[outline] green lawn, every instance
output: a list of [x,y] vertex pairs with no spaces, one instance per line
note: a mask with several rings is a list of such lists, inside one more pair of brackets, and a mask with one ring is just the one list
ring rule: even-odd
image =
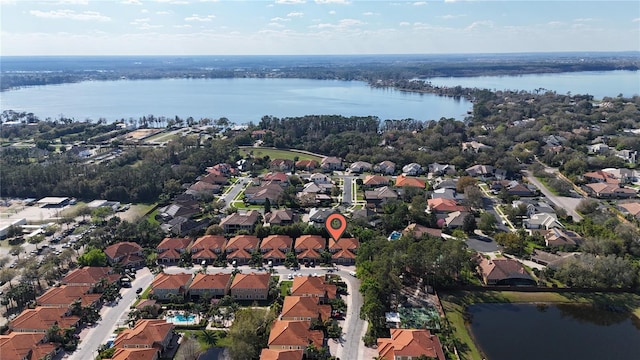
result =
[[255,148],[250,147],[246,148],[240,148],[240,155],[244,157],[250,152],[255,156],[262,157],[267,156],[271,159],[286,159],[293,160],[296,156],[300,160],[315,160],[319,162],[323,159],[320,157],[311,155],[297,152],[289,150],[276,149],[266,148]]
[[292,287],[293,281],[289,280],[282,280],[280,284],[280,288],[281,296],[284,297],[289,295],[290,288]]

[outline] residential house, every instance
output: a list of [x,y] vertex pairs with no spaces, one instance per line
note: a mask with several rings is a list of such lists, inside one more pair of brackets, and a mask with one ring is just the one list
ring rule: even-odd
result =
[[331,305],[321,305],[318,298],[311,297],[291,296],[285,296],[280,317],[280,320],[305,320],[310,321],[316,319],[323,323],[331,318]]
[[297,215],[290,209],[271,209],[273,210],[265,215],[265,220],[267,224],[274,225],[288,225],[292,224],[297,221]]
[[261,183],[266,182],[272,182],[277,184],[281,186],[281,187],[285,187],[289,185],[289,179],[288,175],[282,172],[270,172],[261,176],[261,180],[260,181]]
[[428,170],[431,175],[434,176],[455,175],[456,171],[455,165],[445,164],[433,163],[428,166]]
[[222,188],[220,185],[208,183],[203,181],[198,181],[190,186],[186,191],[186,193],[192,195],[197,198],[205,198],[209,197],[209,198],[215,194],[220,193]]
[[598,198],[631,198],[636,196],[636,190],[629,188],[624,187],[620,187],[619,184],[595,183],[591,183],[589,184],[583,185],[583,189],[591,196]]
[[389,178],[385,176],[377,175],[368,175],[364,178],[363,182],[363,186],[367,188],[375,188],[389,185]]
[[326,283],[324,277],[305,276],[300,277],[295,277],[292,284],[291,293],[292,296],[298,296],[320,298],[320,303],[324,304],[327,303],[329,299],[335,299],[337,295],[337,289],[336,285]]
[[151,285],[151,291],[156,299],[164,301],[172,301],[175,299],[183,299],[186,294],[192,280],[192,275],[187,273],[169,274],[162,272],[156,275]]
[[402,234],[404,236],[408,235],[414,237],[415,239],[419,239],[426,235],[438,238],[442,236],[442,231],[439,229],[430,228],[414,223],[412,223],[403,229]]
[[460,205],[454,200],[443,198],[436,198],[432,199],[427,199],[427,211],[432,213],[439,214],[444,214],[459,211],[465,211],[467,207]]
[[163,221],[167,221],[174,218],[179,217],[189,218],[200,211],[199,206],[197,203],[194,205],[189,202],[183,202],[182,204],[178,203],[173,203],[165,207],[158,209],[158,212]]
[[271,349],[265,348],[261,350],[260,360],[303,360],[304,350],[300,349],[296,350],[280,349]]
[[223,186],[229,184],[229,180],[227,176],[222,173],[218,172],[211,172],[206,175],[198,178],[199,181],[210,184],[219,186]]
[[619,184],[620,180],[616,178],[613,174],[600,170],[601,171],[589,172],[583,174],[583,178],[588,182],[593,183],[598,183]]
[[609,153],[612,148],[610,148],[607,144],[603,143],[595,143],[597,144],[589,145],[587,146],[588,154],[599,155],[605,155]]
[[556,228],[563,228],[564,226],[559,222],[555,213],[536,213],[531,215],[528,219],[523,219],[523,226],[528,229],[543,229],[548,230]]
[[251,132],[251,137],[258,140],[263,140],[266,135],[273,132],[272,130],[258,129],[260,130],[255,130]]
[[416,176],[420,175],[424,173],[424,170],[420,164],[415,163],[411,163],[404,166],[403,165],[402,171],[404,175],[409,176]]
[[367,162],[361,161],[356,161],[349,166],[349,170],[353,173],[357,173],[370,172],[372,169],[372,164]]
[[61,329],[77,328],[80,321],[80,317],[72,315],[68,315],[68,307],[44,307],[38,306],[33,309],[28,308],[22,311],[21,313],[8,323],[9,329],[13,332],[40,333],[46,333],[55,323]]
[[536,285],[536,281],[531,277],[522,264],[515,260],[503,258],[489,259],[479,256],[479,268],[483,281],[487,285]]
[[383,161],[377,164],[373,167],[374,172],[387,175],[392,175],[395,173],[396,169],[396,165],[394,162],[390,161],[386,160],[388,161]]
[[269,273],[251,273],[247,274],[239,273],[235,275],[235,276],[230,287],[230,293],[234,300],[264,300],[268,299],[270,275]]
[[618,206],[623,212],[632,216],[638,219],[640,219],[640,202],[630,202],[628,203],[624,203],[618,204]]
[[531,260],[548,268],[556,270],[562,266],[566,262],[572,259],[575,259],[579,257],[579,253],[570,253],[562,252],[558,251],[555,253],[546,252],[541,250],[535,249],[531,255]]
[[391,338],[378,338],[377,345],[377,350],[379,355],[379,359],[384,360],[418,359],[421,355],[429,359],[446,360],[439,338],[428,330],[422,329],[391,329]]
[[227,242],[225,237],[218,235],[206,235],[196,239],[190,249],[194,263],[203,264],[201,263],[209,264],[213,263],[223,252]]
[[83,307],[90,306],[97,307],[101,297],[101,294],[90,292],[93,290],[92,286],[76,286],[62,285],[58,287],[52,287],[43,294],[36,298],[36,302],[37,306],[67,308],[74,302],[79,300]]
[[235,262],[235,265],[243,265],[249,263],[251,260],[251,254],[258,249],[259,238],[252,235],[239,235],[230,239],[227,243],[225,250],[227,254],[226,258],[231,263]]
[[439,199],[437,198],[455,201],[458,197],[455,189],[445,188],[441,188],[439,189],[435,189],[431,194],[431,198],[434,199]]
[[329,241],[329,245],[328,248],[332,255],[332,261],[337,264],[346,265],[355,265],[357,251],[359,247],[359,243],[358,239],[354,238],[341,238],[336,242],[332,237]]
[[477,153],[481,151],[491,149],[492,147],[476,141],[474,140],[475,141],[468,142],[464,142],[461,144],[463,152],[470,151]]
[[286,258],[286,254],[292,250],[293,240],[291,237],[284,235],[271,235],[261,240],[260,249],[262,255],[263,261],[270,262],[274,265],[280,264],[284,262]]
[[319,163],[315,160],[300,160],[295,163],[296,170],[297,169],[309,171],[312,171],[319,167]]
[[311,208],[309,211],[308,220],[309,224],[313,225],[317,227],[324,227],[326,219],[332,214],[334,213],[334,210],[329,208]]
[[536,196],[536,192],[535,188],[522,184],[516,181],[511,181],[506,188],[508,195],[514,196],[525,197],[529,197]]
[[156,248],[157,254],[157,263],[175,263],[179,262],[181,258],[181,254],[185,253],[187,249],[191,243],[191,239],[182,237],[178,238],[170,237],[165,237],[161,242]]
[[455,179],[447,179],[437,178],[434,187],[434,189],[449,189],[456,190],[457,188],[457,180]]
[[398,194],[393,189],[388,186],[383,186],[385,187],[375,188],[377,189],[365,191],[364,197],[366,201],[368,206],[376,208],[379,207],[387,201],[394,200],[398,199]]
[[321,167],[323,171],[328,171],[341,170],[345,169],[341,158],[335,157],[326,157],[322,159],[321,163]]
[[108,246],[104,251],[111,266],[118,264],[124,268],[138,268],[144,266],[145,260],[142,247],[138,244],[133,242],[121,242]]
[[424,180],[413,177],[402,175],[396,176],[395,187],[399,188],[402,187],[415,187],[420,189],[424,189],[426,187],[426,183]]
[[464,223],[464,218],[471,213],[463,211],[455,211],[447,214],[445,218],[441,220],[439,220],[439,224],[442,224],[442,226],[445,226],[450,229],[454,229],[462,227]]
[[631,169],[623,168],[603,168],[602,171],[612,176],[620,182],[624,184],[633,182],[638,181],[637,171]]
[[250,210],[243,213],[239,212],[233,213],[229,215],[222,219],[219,225],[223,228],[225,233],[234,233],[241,230],[245,230],[249,232],[253,232],[256,224],[260,216],[259,212],[255,210]]
[[284,172],[288,172],[292,170],[294,166],[294,162],[292,160],[288,159],[275,159],[270,162],[270,169],[277,171]]
[[544,236],[546,247],[561,248],[568,250],[575,248],[582,240],[582,237],[578,234],[572,231],[563,229],[554,228],[547,231]]
[[307,347],[311,345],[315,346],[317,349],[321,349],[325,344],[323,331],[319,330],[310,330],[311,321],[294,321],[276,320],[272,325],[268,341],[269,349],[276,350],[282,349],[295,350],[301,350],[306,351]]
[[190,233],[197,232],[207,227],[209,223],[208,219],[203,219],[196,221],[189,218],[178,216],[161,225],[162,230],[168,233],[170,233],[176,236],[185,236]]
[[318,185],[326,185],[331,184],[333,183],[330,177],[325,174],[319,173],[315,173],[308,177],[310,181]]
[[315,194],[319,193],[324,192],[324,189],[319,186],[315,183],[314,182],[310,182],[303,185],[302,193],[310,193]]
[[157,319],[142,319],[137,321],[134,327],[130,329],[126,329],[119,333],[114,342],[113,347],[127,349],[159,349],[161,356],[166,351],[174,335],[174,325],[163,320]]
[[197,273],[189,285],[188,290],[189,297],[194,301],[196,301],[203,297],[208,298],[220,298],[229,294],[231,283],[232,275],[228,273],[219,273],[213,274]]
[[59,282],[63,285],[74,286],[83,286],[92,288],[99,284],[102,279],[105,279],[109,284],[116,281],[121,277],[117,274],[114,274],[112,267],[83,267],[71,271]]
[[495,168],[493,166],[489,165],[475,165],[470,167],[465,170],[469,176],[474,177],[478,177],[482,179],[483,180],[487,180],[493,177],[493,176],[495,172]]
[[105,360],[158,360],[160,353],[158,349],[154,348],[116,348],[111,358]]
[[281,197],[284,192],[284,190],[280,183],[278,182],[269,181],[269,182],[262,183],[258,186],[252,186],[245,189],[245,202],[252,204],[264,204],[268,199],[271,204],[275,204]]
[[634,150],[622,149],[624,150],[615,151],[615,156],[620,158],[624,160],[626,163],[635,164],[637,163],[638,157],[638,152]]
[[319,262],[321,259],[321,252],[325,250],[327,242],[326,239],[321,236],[317,235],[302,235],[296,239],[294,248],[298,261],[305,263],[315,262]]
[[58,350],[58,345],[47,341],[46,335],[40,332],[12,332],[6,335],[0,335],[0,354],[3,360],[28,360],[53,359]]

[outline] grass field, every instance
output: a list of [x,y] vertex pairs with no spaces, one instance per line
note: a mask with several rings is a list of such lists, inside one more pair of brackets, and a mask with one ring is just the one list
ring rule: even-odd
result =
[[271,159],[284,159],[293,160],[296,156],[300,160],[315,160],[319,162],[323,159],[320,157],[311,155],[297,152],[289,150],[276,149],[264,148],[240,148],[240,156],[246,156],[250,151],[255,156],[262,157],[267,156]]
[[601,304],[623,306],[640,318],[640,295],[628,293],[570,293],[536,292],[496,291],[473,292],[467,291],[458,291],[454,292],[444,292],[439,295],[448,321],[453,329],[455,336],[462,344],[459,348],[460,358],[466,360],[480,360],[484,358],[473,341],[465,320],[466,306],[477,303],[560,303],[583,304]]

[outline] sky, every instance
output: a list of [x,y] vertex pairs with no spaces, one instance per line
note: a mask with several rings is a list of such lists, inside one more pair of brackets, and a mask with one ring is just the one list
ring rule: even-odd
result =
[[287,0],[48,0],[0,0],[0,55],[291,55],[340,54],[435,54],[597,51],[640,51],[640,1],[474,1],[452,0],[430,1]]

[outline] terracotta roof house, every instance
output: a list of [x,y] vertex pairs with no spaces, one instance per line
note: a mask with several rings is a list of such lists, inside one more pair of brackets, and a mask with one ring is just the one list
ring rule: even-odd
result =
[[188,289],[189,296],[193,300],[197,300],[201,297],[214,298],[219,298],[229,294],[231,283],[231,274],[220,273],[214,274],[197,273],[191,282]]
[[171,237],[167,237],[162,240],[160,244],[155,248],[158,253],[157,258],[158,263],[175,263],[180,261],[181,254],[187,251],[187,249],[191,243],[191,239],[182,237],[178,238]]
[[449,213],[457,211],[465,211],[466,209],[465,207],[460,205],[454,200],[443,198],[437,198],[433,199],[427,199],[428,210],[433,213],[440,214]]
[[183,298],[187,292],[192,279],[192,275],[184,273],[174,274],[169,274],[162,272],[156,275],[151,285],[151,291],[156,299],[164,301],[171,300],[175,297]]
[[277,350],[278,349],[305,350],[309,345],[313,345],[318,349],[322,348],[324,344],[324,333],[320,330],[310,330],[310,321],[293,321],[277,320],[273,322],[268,341],[269,349]]
[[354,265],[357,251],[359,247],[359,243],[358,239],[354,238],[342,238],[336,242],[332,237],[329,241],[329,250],[332,255],[332,261],[337,264],[346,265]]
[[143,255],[143,249],[139,244],[132,242],[121,242],[107,247],[104,251],[107,256],[107,259],[110,265],[120,264],[123,268],[137,268],[143,266],[145,262]]
[[363,183],[363,185],[368,188],[373,188],[378,187],[385,186],[389,185],[389,178],[385,176],[377,175],[368,175],[364,178]]
[[636,196],[636,191],[633,189],[624,187],[620,187],[618,184],[598,183],[588,183],[590,184],[583,185],[583,189],[591,196],[599,198],[630,198]]
[[247,274],[239,273],[235,275],[230,288],[230,293],[234,300],[266,300],[268,297],[270,274],[268,273],[251,273]]
[[317,319],[323,322],[323,323],[331,317],[331,305],[321,305],[318,298],[297,296],[285,296],[280,317],[280,320],[306,320],[310,321],[314,319]]
[[45,334],[41,333],[21,332],[13,332],[7,335],[0,335],[0,357],[4,360],[31,360],[48,359],[53,358],[57,351],[58,345],[50,342],[46,342]]
[[74,286],[62,285],[58,287],[53,287],[40,296],[36,298],[36,304],[45,307],[53,307],[68,308],[70,304],[79,299],[83,307],[88,306],[96,305],[99,301],[101,297],[101,294],[93,293],[88,293],[92,290],[92,286]]
[[268,198],[273,205],[281,197],[284,192],[283,188],[278,182],[271,181],[267,182],[263,182],[258,186],[253,186],[246,188],[244,193],[245,197],[244,201],[251,204],[264,204]]
[[110,283],[116,281],[121,277],[117,274],[114,274],[111,267],[84,267],[75,269],[67,274],[61,281],[61,285],[94,287],[103,279]]
[[56,324],[62,329],[77,327],[81,317],[75,316],[67,316],[68,309],[65,307],[41,307],[39,306],[34,309],[24,309],[19,315],[9,322],[9,329],[13,332],[29,332],[46,333],[50,327]]
[[396,165],[394,162],[386,160],[374,165],[373,170],[374,172],[383,174],[388,175],[392,175],[395,173],[396,169]]
[[323,277],[305,276],[300,277],[294,277],[293,284],[291,290],[291,295],[295,296],[312,297],[319,298],[321,303],[325,303],[330,299],[336,298],[337,294],[337,289],[336,285],[326,283]]
[[297,350],[279,349],[277,350],[264,348],[266,349],[261,349],[260,360],[303,360],[304,350],[299,349]]
[[279,171],[283,172],[287,172],[292,170],[294,166],[294,164],[293,160],[287,159],[275,159],[270,162],[270,168]]
[[424,170],[420,164],[415,163],[411,163],[404,166],[403,165],[402,171],[404,175],[413,176],[415,176],[420,175],[424,173]]
[[616,177],[611,174],[603,171],[597,171],[593,172],[588,172],[584,174],[583,173],[583,177],[586,181],[591,182],[597,182],[613,184],[619,184],[620,182],[619,180],[615,178]]
[[582,240],[582,237],[578,234],[572,231],[568,230],[554,228],[547,231],[544,236],[545,240],[545,245],[548,247],[556,247],[554,248],[562,247],[566,250],[575,248]]
[[341,158],[335,157],[326,157],[322,159],[321,163],[321,167],[324,171],[343,170],[344,166]]
[[289,180],[288,175],[282,172],[270,172],[265,174],[261,177],[262,181],[269,182],[273,182],[278,184],[281,186],[285,186],[289,184]]
[[630,203],[626,203],[618,204],[618,206],[622,211],[639,219],[640,219],[640,202],[628,202]]
[[229,183],[227,176],[221,174],[215,173],[208,173],[208,174],[200,178],[199,181],[207,183],[214,185],[225,185]]
[[483,257],[480,257],[479,269],[484,283],[487,285],[528,285],[535,286],[536,282],[519,262],[515,260],[503,258],[497,259],[487,259]]
[[275,225],[286,225],[293,224],[297,220],[297,216],[292,210],[288,209],[271,209],[273,210],[265,215],[265,220],[268,224]]
[[225,237],[218,235],[205,235],[195,240],[190,249],[192,256],[192,260],[196,263],[200,264],[204,261],[207,265],[213,263],[223,252],[227,242]]
[[429,228],[415,223],[413,223],[404,228],[401,234],[406,235],[410,235],[417,239],[421,239],[424,235],[428,235],[436,238],[441,237],[442,233],[440,229]]
[[244,213],[237,212],[229,215],[222,219],[219,225],[224,229],[225,233],[234,233],[240,230],[246,230],[252,233],[260,215],[259,211],[251,210]]
[[305,263],[310,262],[315,262],[319,261],[321,257],[321,253],[326,247],[326,239],[318,235],[302,235],[296,239],[294,249],[296,253],[297,259]]
[[117,348],[111,358],[106,360],[155,360],[159,359],[159,350],[155,348]]
[[398,199],[398,194],[393,189],[388,186],[383,186],[373,190],[369,190],[365,191],[364,197],[368,205],[372,207],[378,207],[390,200],[394,200]]
[[315,160],[300,160],[295,163],[295,168],[303,170],[310,171],[314,170],[319,167],[319,163]]
[[280,264],[284,262],[286,258],[286,253],[292,250],[293,239],[291,237],[284,235],[271,235],[261,240],[260,251],[262,252],[262,256],[264,261],[271,261],[273,265]]
[[395,182],[395,187],[414,187],[418,188],[423,189],[426,187],[426,183],[424,180],[413,177],[411,177],[403,175],[398,175]]
[[251,260],[251,256],[252,252],[257,250],[259,242],[260,241],[258,237],[251,235],[238,235],[228,240],[225,250],[227,254],[226,258],[230,262],[236,261],[235,265],[242,265],[247,263]]
[[150,348],[158,349],[162,355],[167,348],[174,334],[174,325],[163,320],[155,319],[138,320],[133,328],[123,330],[116,338],[114,342],[114,347],[127,349]]
[[429,359],[446,360],[439,338],[428,330],[416,329],[391,329],[391,338],[378,338],[377,345],[378,354],[380,359],[388,360],[407,359],[416,359],[423,354]]
[[361,161],[356,161],[349,166],[349,170],[353,173],[359,173],[368,172],[372,170],[372,164],[367,162]]

